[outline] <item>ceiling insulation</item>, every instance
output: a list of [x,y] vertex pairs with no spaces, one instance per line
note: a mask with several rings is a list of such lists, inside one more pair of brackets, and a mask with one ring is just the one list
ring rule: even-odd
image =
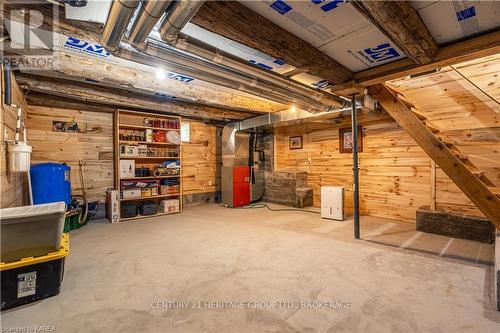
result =
[[370,22],[361,15],[352,5],[345,1],[326,1],[320,0],[300,1],[278,0],[262,0],[258,1],[240,1],[243,5],[251,9],[288,31],[301,38],[331,57],[354,72],[359,71],[403,58],[406,56],[381,32]]
[[417,11],[427,27],[429,31],[438,44],[445,44],[490,31],[496,28],[500,27],[500,1],[466,1],[412,1],[412,5]]
[[110,6],[111,6],[112,0],[88,0],[85,6],[81,7],[73,6],[67,3],[65,5],[65,14],[67,19],[76,20],[87,21],[91,22],[104,24],[106,20]]

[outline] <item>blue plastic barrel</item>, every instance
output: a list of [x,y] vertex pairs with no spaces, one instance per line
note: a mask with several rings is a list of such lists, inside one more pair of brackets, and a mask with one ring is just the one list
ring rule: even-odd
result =
[[32,187],[33,200],[34,204],[40,204],[53,202],[64,201],[68,206],[71,202],[71,194],[70,167],[64,164],[52,163],[43,163],[37,164],[31,166],[30,172]]

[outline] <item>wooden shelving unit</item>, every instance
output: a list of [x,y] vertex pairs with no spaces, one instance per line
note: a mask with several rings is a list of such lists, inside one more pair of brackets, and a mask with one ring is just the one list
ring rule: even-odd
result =
[[[180,136],[180,130],[181,118],[150,113],[118,110],[115,120],[116,135],[115,140],[115,163],[116,187],[120,192],[120,213],[122,204],[134,204],[138,207],[146,201],[154,201],[158,206],[157,214],[151,215],[140,215],[132,217],[121,217],[120,221],[136,220],[142,218],[170,215],[182,212],[182,163]],[[160,184],[155,195],[146,195],[139,197],[123,198],[124,182],[136,182],[145,182],[151,181]],[[177,175],[154,175],[155,170],[162,169],[166,164],[178,161],[179,169]],[[159,210],[161,200],[178,199],[178,211],[166,212]],[[131,156],[122,154],[122,148],[128,152],[139,148],[141,145],[148,155],[150,149],[155,153],[160,152],[163,156]],[[161,184],[165,181],[177,181],[179,188],[178,193],[161,193]],[[124,160],[134,161],[134,170],[133,175],[121,175],[121,162]],[[148,138],[146,132],[152,132],[156,134],[165,134],[165,141],[157,142]],[[135,172],[136,168],[147,168],[151,171],[149,176],[138,176]],[[177,133],[178,141],[168,142],[167,133],[171,131]],[[160,126],[149,126],[145,120],[160,120]],[[165,156],[169,154],[177,156]],[[163,125],[171,127],[162,127]]]
[[[138,141],[131,141],[119,140],[119,143],[124,144],[141,144],[157,146],[175,146],[175,144],[162,142],[156,142]],[[162,129],[160,130],[164,130],[166,129]]]

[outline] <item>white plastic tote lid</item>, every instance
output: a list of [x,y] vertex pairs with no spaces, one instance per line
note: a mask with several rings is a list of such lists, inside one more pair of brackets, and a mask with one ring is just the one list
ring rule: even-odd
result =
[[66,211],[66,206],[65,202],[61,201],[61,202],[50,203],[33,205],[8,208],[0,209],[0,219],[8,219],[29,217],[52,214],[63,213]]

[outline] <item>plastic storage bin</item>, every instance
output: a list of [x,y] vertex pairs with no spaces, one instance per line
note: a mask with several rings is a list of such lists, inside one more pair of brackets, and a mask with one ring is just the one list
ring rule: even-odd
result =
[[7,262],[16,261],[22,258],[39,256],[59,250],[61,245],[61,238],[64,225],[66,205],[63,201],[55,203],[0,209],[1,237],[1,262]]
[[121,206],[121,212],[120,216],[123,218],[131,218],[137,216],[138,210],[138,208],[136,204],[130,203],[122,203]]
[[144,202],[140,207],[140,211],[141,215],[145,215],[145,216],[149,215],[153,215],[157,214],[157,204],[154,202]]
[[0,267],[1,293],[1,311],[7,309],[32,302],[59,294],[64,273],[64,266],[65,258],[69,253],[69,235],[64,233],[60,240],[61,246],[59,250],[42,256],[31,258],[24,258],[18,261],[7,263],[1,262]]

